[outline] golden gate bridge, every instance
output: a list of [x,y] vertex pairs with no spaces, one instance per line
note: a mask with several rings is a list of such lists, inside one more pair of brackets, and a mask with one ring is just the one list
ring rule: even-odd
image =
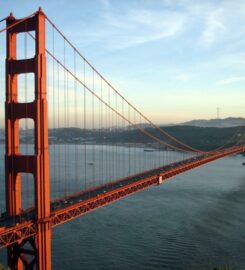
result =
[[6,91],[5,114],[5,177],[6,209],[0,218],[0,248],[7,248],[8,265],[12,269],[33,269],[46,270],[51,269],[51,231],[55,227],[134,193],[159,184],[172,177],[223,157],[245,151],[240,137],[234,144],[228,143],[210,151],[197,149],[177,139],[155,124],[127,100],[79,51],[47,16],[40,10],[22,19],[16,19],[11,13],[6,19],[6,27],[0,31],[6,34]]

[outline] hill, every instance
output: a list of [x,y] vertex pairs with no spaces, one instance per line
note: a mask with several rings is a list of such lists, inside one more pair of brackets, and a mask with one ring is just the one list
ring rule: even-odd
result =
[[[142,146],[147,144],[148,146],[157,147],[158,143],[147,136],[138,129],[132,127],[108,129],[93,129],[95,130],[88,129],[74,128],[70,127],[70,128],[49,129],[49,142],[52,144],[118,144],[122,145],[125,144],[141,144]],[[245,127],[227,127],[223,128],[211,127],[207,127],[185,126],[177,125],[175,126],[162,126],[161,128],[165,131],[179,140],[195,148],[203,150],[210,150],[218,148],[225,144],[226,147],[234,145],[239,141],[243,144],[245,144]],[[160,132],[158,129],[150,127],[145,127],[144,130],[156,137],[172,145],[180,147],[176,142],[174,142]],[[20,142],[30,144],[34,143],[34,133],[32,128],[26,131],[20,130]],[[4,136],[0,137],[0,143],[5,143]]]
[[[140,131],[131,127],[132,128],[121,129],[115,130],[97,129],[93,131],[88,129],[85,133],[83,129],[75,128],[69,128],[53,129],[49,130],[50,142],[53,143],[74,143],[83,144],[86,140],[86,143],[107,144],[129,144],[127,143],[150,144],[154,143],[151,139]],[[243,127],[237,127],[221,128],[209,127],[205,128],[203,127],[181,126],[170,126],[166,127],[162,127],[166,132],[183,142],[196,148],[204,150],[209,150],[218,148],[226,143],[226,147],[234,145],[238,140],[245,144],[244,129]],[[176,143],[175,143],[165,136],[155,128],[146,127],[145,130],[152,135],[173,145],[180,146]]]
[[237,118],[233,117],[228,117],[230,118],[219,119],[215,119],[205,120],[201,119],[197,120],[193,120],[179,124],[182,125],[192,126],[201,127],[215,127],[220,128],[229,127],[244,126],[245,124],[245,118],[240,118],[242,117]]

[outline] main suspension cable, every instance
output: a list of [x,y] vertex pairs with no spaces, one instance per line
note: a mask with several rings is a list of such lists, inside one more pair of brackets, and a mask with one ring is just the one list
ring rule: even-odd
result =
[[46,16],[47,21],[49,22],[64,39],[77,53],[83,60],[85,62],[90,66],[90,68],[96,72],[106,84],[108,84],[110,88],[114,91],[131,107],[139,114],[149,123],[155,128],[157,129],[163,134],[170,139],[190,150],[195,152],[199,152],[204,153],[205,151],[200,150],[190,146],[182,142],[173,136],[168,133],[158,126],[153,123],[150,119],[143,114],[134,106],[122,95],[119,92],[100,72],[82,55],[79,51],[66,37],[52,21]]

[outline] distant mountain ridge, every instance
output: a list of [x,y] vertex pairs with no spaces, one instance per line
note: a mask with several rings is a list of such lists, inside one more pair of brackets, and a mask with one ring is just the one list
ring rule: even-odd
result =
[[201,119],[188,121],[180,124],[179,125],[193,126],[198,127],[215,127],[219,128],[232,127],[241,126],[245,126],[245,118],[239,117],[227,117],[229,118],[219,119],[213,119],[207,120]]

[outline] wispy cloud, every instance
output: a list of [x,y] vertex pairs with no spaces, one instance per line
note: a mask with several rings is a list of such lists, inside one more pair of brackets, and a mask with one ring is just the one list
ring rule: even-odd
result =
[[225,31],[225,26],[223,22],[222,23],[222,18],[224,15],[224,10],[223,8],[219,8],[211,12],[207,17],[206,26],[204,31],[202,35],[202,43],[203,41],[204,45],[209,46],[213,44],[219,37],[222,32]]
[[108,1],[103,0],[104,11],[101,15],[101,27],[97,27],[93,29],[89,28],[87,32],[82,34],[87,39],[104,44],[105,47],[116,49],[123,49],[132,47],[163,39],[174,37],[180,33],[185,23],[185,15],[177,11],[169,11],[163,9],[159,11],[155,9],[154,10],[146,9],[128,9],[118,12],[113,9]]
[[178,34],[181,30],[183,26],[184,22],[184,18],[181,14],[170,12],[162,12],[143,10],[135,10],[130,12],[125,16],[121,16],[121,18],[115,17],[110,14],[106,16],[107,24],[111,25],[114,29],[114,34],[121,33],[117,40],[114,44],[117,48],[125,48],[134,46],[166,38],[172,37]]
[[210,0],[204,1],[181,0],[177,1],[163,0],[153,4],[151,1],[144,1],[138,0],[140,4],[136,9],[134,1],[117,2],[108,0],[99,0],[100,4],[100,8],[92,21],[86,24],[84,20],[76,21],[76,25],[77,31],[73,31],[72,35],[75,35],[77,40],[85,44],[95,44],[107,49],[124,49],[160,40],[169,39],[179,42],[188,37],[193,46],[206,47],[210,48],[219,41],[234,41],[238,35],[242,35],[243,30],[239,28],[238,21],[244,21],[245,2],[238,0],[235,3],[223,0],[222,5]]
[[226,85],[242,81],[245,81],[245,76],[235,76],[222,80],[218,81],[217,84],[220,85]]

